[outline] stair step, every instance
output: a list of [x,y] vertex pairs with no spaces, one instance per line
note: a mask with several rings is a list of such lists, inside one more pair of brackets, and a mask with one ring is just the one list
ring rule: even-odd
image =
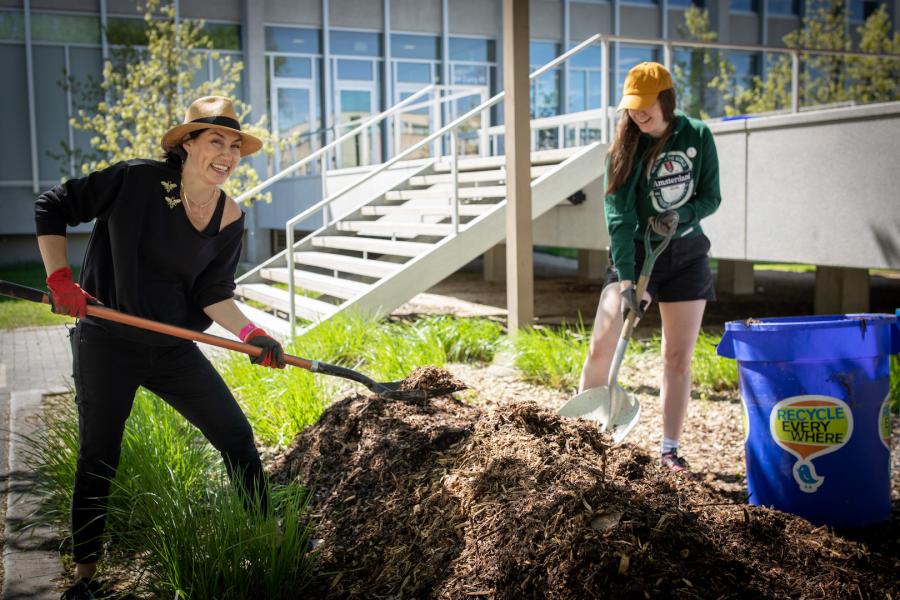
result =
[[[396,215],[442,216],[449,218],[452,213],[452,208],[446,200],[439,203],[435,203],[395,206],[367,206],[362,208],[362,214],[375,216]],[[479,216],[495,208],[495,204],[459,204],[459,216]]]
[[[493,182],[505,181],[506,173],[505,168],[498,169],[477,171],[466,171],[458,173],[458,180],[459,184],[470,183]],[[451,181],[451,173],[441,173],[439,174],[433,174],[410,177],[410,185],[419,187],[440,184],[449,184]],[[531,173],[532,178],[538,177],[554,167],[555,165],[532,166]]]
[[[447,199],[450,195],[450,190],[445,187],[438,187],[435,189],[424,189],[396,190],[385,193],[385,200],[406,200],[423,199],[442,198]],[[461,199],[486,198],[506,198],[506,186],[486,186],[476,187],[472,187],[459,187],[457,196]]]
[[[378,221],[342,221],[337,224],[338,229],[344,231],[353,231],[372,236],[410,238],[421,236],[432,236],[443,237],[453,233],[452,224],[436,224],[405,222],[393,222],[380,220]],[[460,230],[464,229],[466,225],[460,224]]]
[[320,252],[295,252],[294,257],[298,264],[362,275],[375,278],[381,278],[394,273],[402,268],[403,264],[376,260],[366,259],[332,253]]
[[287,338],[290,334],[290,330],[289,323],[285,320],[240,301],[235,302],[244,315],[253,322],[266,330],[267,332],[280,338]]
[[364,252],[368,252],[395,256],[414,257],[426,252],[431,249],[432,245],[427,243],[403,241],[395,241],[359,236],[321,236],[312,238],[312,245],[317,247],[350,250]]
[[[235,291],[239,296],[262,303],[272,308],[286,313],[289,312],[289,292],[263,283],[255,283],[251,284],[239,284]],[[337,307],[329,303],[295,294],[295,313],[297,317],[312,321],[319,321],[333,313]]]
[[[555,164],[563,161],[582,149],[582,147],[556,149],[536,151],[531,153],[531,165],[539,165]],[[506,156],[497,156],[493,157],[481,157],[458,160],[458,171],[464,171],[492,169],[504,167],[506,162]],[[434,171],[440,173],[449,172],[451,165],[449,160],[443,160],[434,165]]]
[[[365,291],[368,287],[365,283],[343,279],[299,269],[295,269],[294,276],[295,286],[303,289],[317,292],[342,299],[349,299]],[[285,266],[281,268],[273,268],[261,269],[260,274],[265,279],[284,284],[288,284],[288,270]]]

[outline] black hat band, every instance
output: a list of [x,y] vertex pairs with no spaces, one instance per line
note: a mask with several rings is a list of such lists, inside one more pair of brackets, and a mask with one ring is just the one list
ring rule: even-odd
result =
[[236,130],[241,131],[240,123],[238,121],[225,116],[215,116],[213,117],[204,117],[192,120],[191,123],[203,123],[222,126]]

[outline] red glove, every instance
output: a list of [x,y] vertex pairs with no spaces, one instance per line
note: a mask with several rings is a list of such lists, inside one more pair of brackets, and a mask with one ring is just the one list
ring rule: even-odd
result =
[[283,348],[279,342],[270,336],[265,330],[260,327],[250,324],[241,331],[241,341],[248,344],[262,348],[263,352],[258,356],[250,358],[251,363],[269,367],[282,369],[286,366]]
[[46,282],[50,290],[50,300],[53,313],[82,318],[86,315],[86,307],[88,303],[95,304],[100,304],[94,297],[82,289],[78,284],[74,283],[72,270],[68,267],[63,267],[53,272],[47,277]]

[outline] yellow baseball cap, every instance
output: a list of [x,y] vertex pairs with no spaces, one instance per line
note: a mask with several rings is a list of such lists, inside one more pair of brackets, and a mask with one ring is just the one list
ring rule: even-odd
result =
[[654,62],[642,62],[631,69],[626,76],[623,88],[623,96],[618,106],[617,110],[629,109],[634,110],[644,110],[651,107],[655,102],[660,92],[674,87],[670,73],[662,64]]

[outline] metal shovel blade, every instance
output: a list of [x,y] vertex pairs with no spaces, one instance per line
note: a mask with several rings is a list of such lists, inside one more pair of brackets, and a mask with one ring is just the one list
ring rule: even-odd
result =
[[611,393],[608,385],[589,389],[571,398],[558,412],[562,416],[576,418],[582,418],[596,421],[601,425],[601,430],[609,432],[615,444],[620,443],[636,424],[639,420],[641,409],[640,404],[635,397],[616,384]]

